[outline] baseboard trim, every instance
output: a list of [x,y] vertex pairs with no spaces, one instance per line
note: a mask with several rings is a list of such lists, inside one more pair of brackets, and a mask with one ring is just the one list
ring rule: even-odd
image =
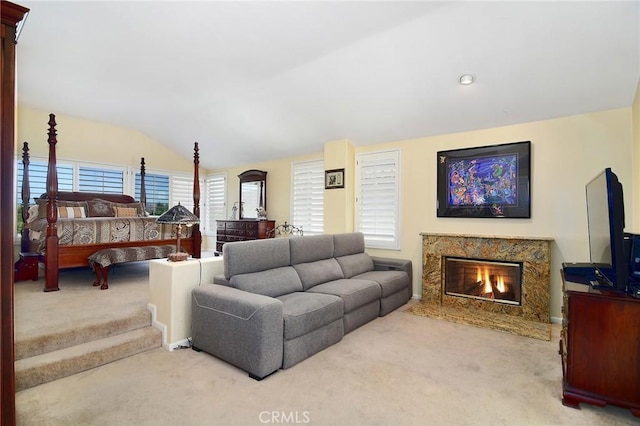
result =
[[178,349],[182,349],[191,345],[189,338],[183,339],[177,342],[169,343],[167,340],[167,326],[163,323],[157,320],[157,306],[151,303],[147,303],[147,309],[151,312],[152,318],[152,323],[151,325],[155,328],[160,330],[162,334],[162,347],[168,351],[172,351]]
[[167,342],[167,326],[163,323],[157,320],[157,307],[155,304],[147,303],[147,309],[151,312],[152,318],[152,323],[151,325],[155,328],[160,330],[162,334],[162,347],[167,350],[171,351],[170,346]]
[[191,343],[187,337],[187,339],[180,340],[182,341],[172,343],[165,347],[163,342],[163,347],[169,351],[173,351],[179,349],[191,348]]

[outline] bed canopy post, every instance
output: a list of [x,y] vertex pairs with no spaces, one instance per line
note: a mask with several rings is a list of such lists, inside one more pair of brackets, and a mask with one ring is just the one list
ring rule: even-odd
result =
[[[194,171],[193,194],[194,209],[193,210],[194,215],[200,218],[200,195],[199,172],[199,153],[198,142],[194,142]],[[201,258],[201,245],[202,239],[199,224],[195,224],[193,230],[192,234],[194,241],[194,249],[193,258]]]
[[146,211],[146,196],[145,175],[146,177],[145,161],[144,157],[141,157],[140,170],[140,198],[139,200],[142,204],[143,210]]
[[29,169],[30,160],[28,142],[24,141],[23,146],[22,162],[23,164],[23,176],[21,189],[22,207],[21,218],[22,216],[23,227],[21,233],[21,252],[25,253],[30,252],[29,241],[29,231],[25,226],[27,223],[29,206],[30,192]]
[[58,192],[58,180],[56,164],[56,148],[57,140],[55,127],[56,123],[54,114],[50,114],[48,136],[49,152],[47,178],[47,221],[45,251],[45,292],[55,291],[59,290],[58,283],[58,266],[59,262],[58,253],[58,247],[59,241],[57,233],[57,208],[56,204]]

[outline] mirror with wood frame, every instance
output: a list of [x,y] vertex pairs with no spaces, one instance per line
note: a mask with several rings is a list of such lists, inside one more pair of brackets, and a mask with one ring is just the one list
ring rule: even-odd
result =
[[239,219],[258,219],[258,214],[257,209],[260,207],[266,211],[267,207],[266,190],[266,178],[267,172],[258,170],[248,170],[238,175],[240,182],[239,207]]

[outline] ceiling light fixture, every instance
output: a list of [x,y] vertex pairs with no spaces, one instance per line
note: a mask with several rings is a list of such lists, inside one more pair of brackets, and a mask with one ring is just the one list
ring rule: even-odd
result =
[[468,85],[472,84],[475,80],[474,76],[470,74],[462,74],[459,79],[459,83],[462,85]]

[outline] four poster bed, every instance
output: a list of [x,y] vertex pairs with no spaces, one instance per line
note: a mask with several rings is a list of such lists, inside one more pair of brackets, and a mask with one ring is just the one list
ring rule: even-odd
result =
[[[89,256],[103,249],[118,248],[161,246],[175,243],[177,237],[174,225],[157,223],[156,218],[148,216],[144,210],[146,199],[144,158],[141,159],[141,178],[140,201],[126,194],[112,194],[58,191],[58,181],[56,167],[56,147],[57,141],[55,115],[50,113],[48,136],[49,152],[47,178],[47,192],[36,199],[34,206],[30,204],[28,143],[24,142],[23,155],[22,210],[23,228],[20,260],[16,263],[16,279],[29,275],[28,269],[32,268],[36,258],[45,265],[45,291],[58,291],[58,273],[60,269],[89,266]],[[181,247],[195,258],[201,257],[201,235],[198,224],[186,229],[181,238]],[[200,218],[199,157],[198,142],[194,146],[194,156],[193,213]]]

